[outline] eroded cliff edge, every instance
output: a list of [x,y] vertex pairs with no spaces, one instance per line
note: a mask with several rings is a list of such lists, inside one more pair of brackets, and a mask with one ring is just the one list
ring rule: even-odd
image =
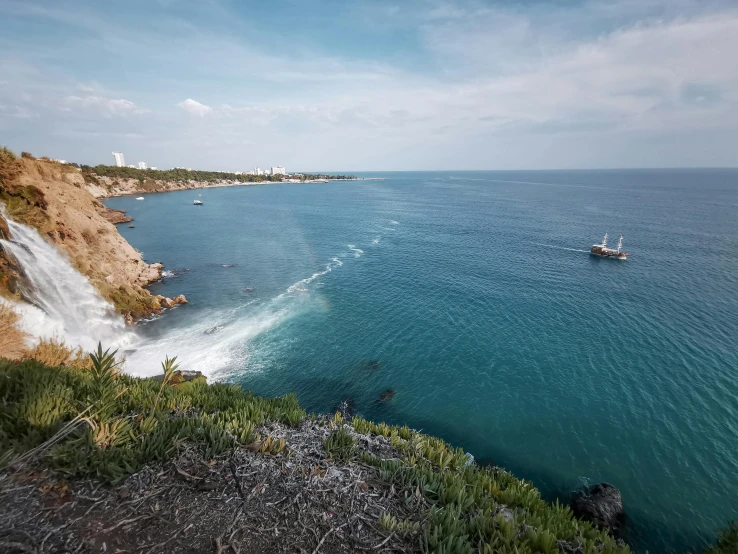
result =
[[[79,168],[30,157],[17,157],[9,150],[0,147],[0,198],[8,218],[34,228],[48,241],[60,247],[68,256],[71,262],[129,322],[175,304],[169,299],[153,295],[143,287],[161,278],[162,264],[147,264],[139,253],[120,235],[112,222],[116,213],[108,209],[89,192]],[[19,282],[24,277],[11,256],[0,248],[0,295],[17,299],[21,296]],[[0,215],[0,235],[7,238],[10,232],[6,223]]]

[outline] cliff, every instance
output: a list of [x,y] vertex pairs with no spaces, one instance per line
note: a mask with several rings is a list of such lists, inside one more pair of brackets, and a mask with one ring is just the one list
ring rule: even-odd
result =
[[258,182],[238,182],[223,184],[208,181],[186,180],[166,180],[147,178],[143,179],[133,178],[113,178],[106,176],[100,176],[91,172],[83,172],[81,176],[85,183],[85,189],[96,198],[137,194],[167,192],[226,186],[256,185]]
[[[5,148],[0,153],[0,199],[9,218],[34,228],[47,240],[66,252],[74,267],[87,277],[105,299],[109,300],[129,321],[161,310],[163,306],[170,306],[172,301],[151,295],[144,287],[160,278],[162,267],[159,263],[147,264],[137,251],[120,236],[113,222],[125,221],[127,216],[107,208],[90,193],[80,168],[27,157],[16,157]],[[0,295],[16,298],[20,296],[19,280],[22,273],[8,254],[0,251]],[[8,236],[9,228],[0,215],[0,234]]]
[[[68,367],[50,367],[31,361],[17,363],[0,360],[0,395],[5,401],[0,422],[0,517],[6,525],[0,532],[0,546],[13,542],[17,552],[110,552],[199,553],[203,552],[314,553],[395,552],[510,554],[629,554],[629,548],[589,523],[574,518],[568,507],[543,501],[534,486],[497,467],[480,467],[462,450],[408,428],[373,423],[351,415],[308,416],[293,395],[281,398],[260,398],[229,384],[207,385],[201,376],[184,382],[167,361],[163,378],[142,380],[115,373],[113,359],[100,351],[93,355],[93,371]],[[79,406],[92,406],[82,415]]]

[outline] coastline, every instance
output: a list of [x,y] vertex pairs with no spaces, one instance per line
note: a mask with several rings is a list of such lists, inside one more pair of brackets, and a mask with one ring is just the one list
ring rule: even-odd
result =
[[160,188],[155,190],[151,190],[140,188],[122,191],[118,190],[101,196],[97,188],[88,186],[87,187],[91,194],[97,198],[102,199],[135,195],[146,194],[155,194],[188,190],[195,190],[215,188],[223,188],[245,186],[289,185],[316,184],[326,184],[332,182],[376,181],[386,181],[388,178],[380,177],[356,177],[358,178],[346,179],[308,180],[299,182],[287,181],[235,182],[237,183],[218,183],[200,182],[183,184],[175,181],[155,181]]

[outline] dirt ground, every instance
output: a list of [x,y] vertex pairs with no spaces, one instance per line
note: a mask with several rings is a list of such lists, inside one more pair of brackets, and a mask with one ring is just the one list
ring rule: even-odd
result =
[[[174,460],[145,467],[115,487],[92,480],[66,480],[50,472],[29,468],[0,474],[0,553],[75,553],[88,552],[137,553],[265,553],[332,554],[356,552],[419,552],[417,532],[401,536],[382,529],[380,514],[391,513],[399,520],[419,521],[428,504],[412,491],[398,491],[380,482],[375,469],[355,461],[340,465],[327,457],[322,443],[331,431],[324,421],[306,421],[294,429],[273,424],[258,431],[286,440],[289,452],[274,456],[242,448],[215,460],[205,460],[191,447],[182,447]],[[399,457],[385,438],[354,434],[359,448],[385,458]]]

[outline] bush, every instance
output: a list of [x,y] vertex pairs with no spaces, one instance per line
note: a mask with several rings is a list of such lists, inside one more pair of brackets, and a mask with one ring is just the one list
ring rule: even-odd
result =
[[11,359],[18,359],[22,357],[27,349],[25,340],[28,336],[15,326],[20,316],[13,308],[4,303],[0,302],[0,357]]
[[9,186],[14,183],[21,172],[21,167],[14,153],[4,146],[0,146],[0,187],[5,186]]
[[[256,438],[254,427],[270,421],[291,425],[299,424],[305,416],[294,395],[272,399],[256,397],[236,386],[221,384],[208,385],[199,380],[174,386],[151,379],[139,379],[118,373],[114,353],[104,352],[100,349],[90,357],[89,367],[58,366],[51,367],[34,360],[16,362],[0,360],[0,456],[1,463],[20,462],[33,457],[41,458],[54,469],[72,476],[96,476],[111,482],[117,482],[146,463],[169,458],[186,442],[198,446],[205,457],[212,458],[239,444],[251,444]],[[284,440],[269,440],[261,444],[265,452],[276,454],[285,448]],[[170,374],[174,371],[173,359],[167,368]],[[48,345],[45,349],[59,353],[58,349]]]
[[728,528],[718,532],[718,539],[715,544],[709,547],[705,550],[705,554],[738,554],[738,523],[731,521]]
[[340,462],[346,462],[352,459],[356,450],[355,440],[348,429],[342,425],[340,428],[333,430],[329,436],[324,442],[324,447],[328,456]]
[[25,358],[37,361],[49,366],[69,366],[82,369],[91,368],[91,361],[86,353],[80,348],[73,350],[66,346],[63,342],[52,339],[48,340],[42,339],[37,346],[26,353]]
[[36,159],[33,155],[28,152],[22,152],[21,155],[22,158],[34,160]]

